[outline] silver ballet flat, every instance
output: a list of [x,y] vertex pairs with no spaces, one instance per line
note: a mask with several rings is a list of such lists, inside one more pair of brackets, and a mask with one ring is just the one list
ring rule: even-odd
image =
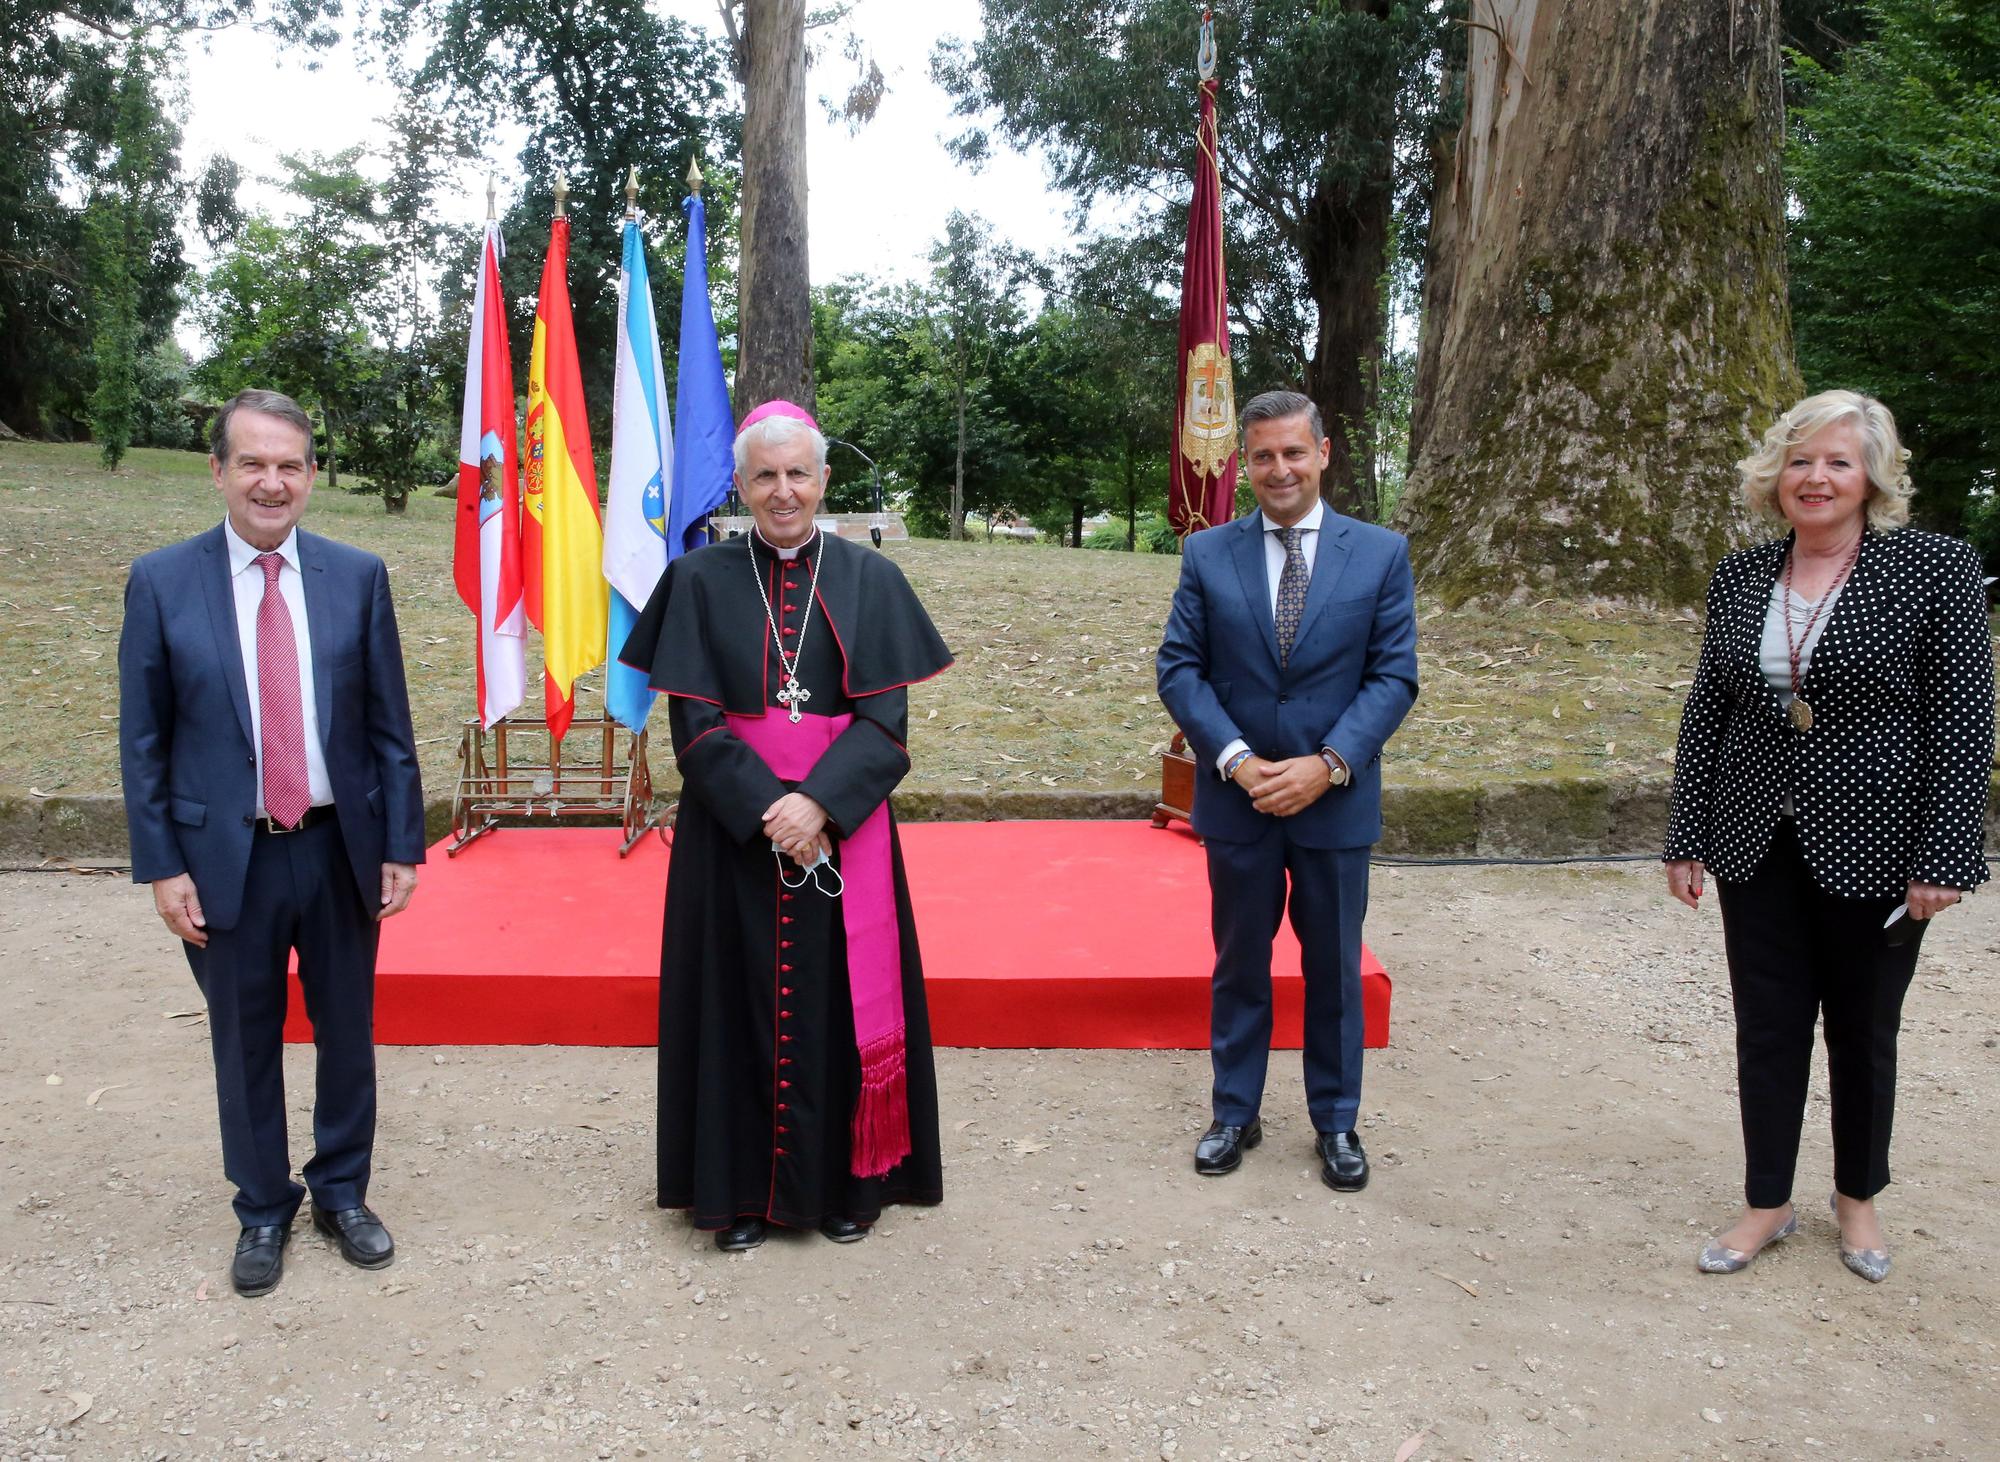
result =
[[1719,1274],[1733,1273],[1746,1269],[1764,1248],[1796,1234],[1798,1230],[1797,1210],[1756,1249],[1747,1252],[1735,1250],[1721,1244],[1712,1236],[1703,1246],[1697,1256],[1697,1267],[1702,1273]]
[[[1839,1247],[1841,1260],[1847,1269],[1868,1282],[1878,1284],[1885,1280],[1891,1269],[1891,1257],[1887,1249],[1851,1249],[1842,1241]],[[1837,1194],[1829,1194],[1829,1206],[1838,1221]]]

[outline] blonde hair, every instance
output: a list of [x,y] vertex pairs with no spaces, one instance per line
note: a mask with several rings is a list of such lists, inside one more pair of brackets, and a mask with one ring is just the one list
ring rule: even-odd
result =
[[1764,435],[1758,448],[1737,464],[1746,503],[1754,513],[1781,522],[1785,521],[1777,499],[1777,485],[1791,449],[1834,423],[1853,421],[1861,439],[1861,454],[1871,489],[1866,508],[1868,526],[1881,534],[1894,531],[1908,523],[1913,485],[1905,467],[1911,454],[1902,447],[1892,413],[1879,400],[1848,390],[1832,390],[1809,396],[1778,417]]

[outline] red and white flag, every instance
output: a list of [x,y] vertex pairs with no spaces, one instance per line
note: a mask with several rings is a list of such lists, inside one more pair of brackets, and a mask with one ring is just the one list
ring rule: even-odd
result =
[[497,264],[504,251],[497,222],[489,218],[473,305],[463,401],[455,546],[454,578],[460,597],[476,617],[477,692],[482,726],[490,727],[524,701],[526,629],[517,431],[509,342]]

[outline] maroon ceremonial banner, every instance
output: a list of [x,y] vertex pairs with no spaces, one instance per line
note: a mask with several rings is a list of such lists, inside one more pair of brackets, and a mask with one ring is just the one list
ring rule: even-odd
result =
[[[1181,537],[1233,518],[1237,468],[1236,419],[1228,326],[1217,147],[1216,82],[1208,75],[1201,82],[1193,197],[1187,230],[1179,330],[1178,375],[1169,505],[1170,522]],[[1212,61],[1205,34],[1204,59]]]

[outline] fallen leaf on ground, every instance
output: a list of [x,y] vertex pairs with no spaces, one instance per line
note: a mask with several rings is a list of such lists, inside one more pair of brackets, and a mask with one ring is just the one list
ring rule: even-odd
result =
[[208,1300],[209,1279],[205,1276],[198,1284],[194,1297],[197,1302]]
[[1471,1296],[1476,1298],[1480,1295],[1475,1284],[1457,1278],[1439,1270],[1431,1270],[1434,1275],[1455,1285]]
[[87,1106],[95,1107],[103,1095],[110,1090],[121,1089],[131,1085],[128,1083],[116,1083],[96,1089],[89,1094],[86,1101]]
[[1425,1427],[1406,1439],[1400,1446],[1395,1455],[1395,1462],[1409,1462],[1429,1435],[1429,1429]]
[[74,1409],[65,1419],[62,1424],[68,1426],[81,1419],[92,1407],[94,1399],[89,1393],[77,1392],[68,1392],[66,1394]]

